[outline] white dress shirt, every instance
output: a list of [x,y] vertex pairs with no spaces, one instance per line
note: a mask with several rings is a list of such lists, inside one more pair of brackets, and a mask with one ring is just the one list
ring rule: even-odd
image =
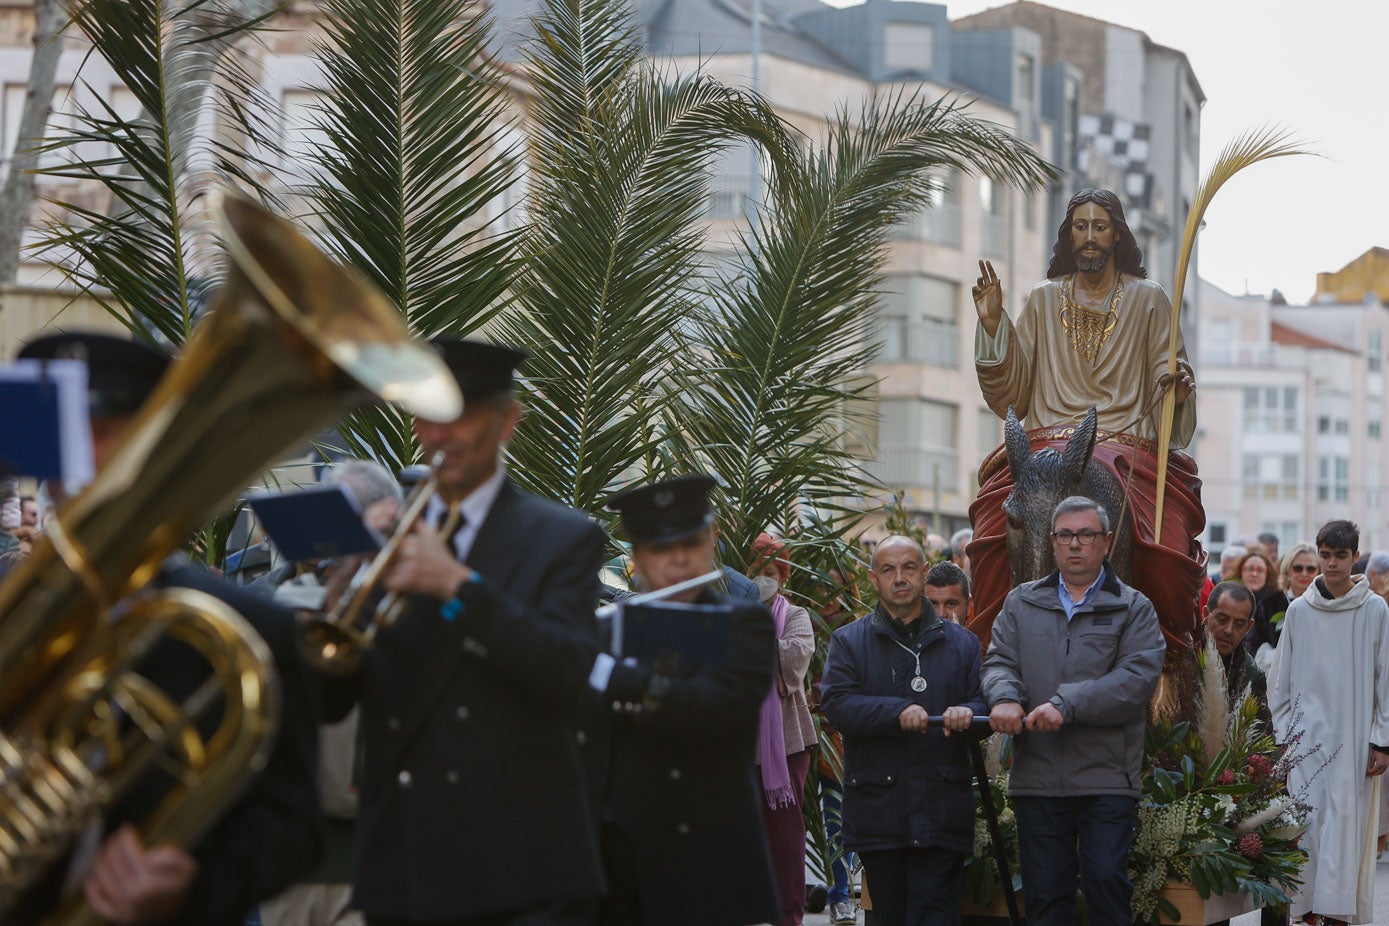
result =
[[[460,562],[466,562],[481,525],[486,518],[500,491],[506,476],[505,468],[499,464],[496,472],[461,501],[460,508],[465,522],[454,538],[454,550]],[[449,507],[437,493],[427,503],[425,514],[426,522],[437,531],[441,529]]]

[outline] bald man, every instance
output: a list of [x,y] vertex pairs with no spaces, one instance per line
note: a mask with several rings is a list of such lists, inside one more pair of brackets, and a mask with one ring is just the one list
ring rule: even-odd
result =
[[[822,711],[843,735],[846,791],[843,808],[844,847],[860,854],[872,884],[875,916],[880,926],[944,926],[960,922],[963,864],[973,849],[973,799],[965,738],[951,734],[966,731],[973,716],[984,712],[979,641],[970,631],[938,615],[923,593],[927,569],[922,548],[908,537],[892,536],[878,544],[872,558],[872,580],[879,599],[872,613],[837,630],[832,638],[823,676]],[[941,716],[943,730],[930,723],[930,716]]]

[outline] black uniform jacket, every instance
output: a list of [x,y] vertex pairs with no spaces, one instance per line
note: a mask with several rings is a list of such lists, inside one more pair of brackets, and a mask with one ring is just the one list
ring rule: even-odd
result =
[[522,648],[504,669],[469,629],[468,616],[485,614],[503,623],[531,621],[590,638],[605,541],[601,529],[577,512],[522,493],[505,481],[477,535],[466,562],[482,580],[464,586],[464,613],[449,620],[437,600],[419,597],[396,625],[380,633],[360,672],[348,679],[322,679],[327,719],[340,720],[360,698],[364,753],[354,859],[354,904],[369,914],[409,920],[434,920],[491,914],[602,895],[604,885],[574,737],[572,698],[554,697],[538,654]]
[[[295,614],[224,581],[204,568],[186,564],[168,570],[156,584],[167,587],[184,587],[205,591],[232,606],[262,635],[274,656],[280,684],[280,724],[265,769],[251,779],[244,794],[192,852],[200,868],[187,906],[178,922],[190,926],[240,926],[255,903],[274,896],[313,867],[321,851],[322,835],[317,786],[317,722],[306,677],[296,646]],[[151,656],[164,661],[171,675],[193,681],[177,644],[172,642]]]
[[[281,710],[278,730],[264,769],[249,779],[244,792],[191,849],[199,868],[182,915],[169,922],[185,926],[240,926],[255,903],[279,893],[313,865],[322,847],[316,783],[317,727],[294,640],[294,615],[221,579],[203,568],[172,560],[151,584],[157,588],[188,588],[202,591],[232,606],[268,643],[278,670]],[[171,696],[186,697],[208,677],[206,660],[182,641],[165,637],[137,667]],[[169,780],[157,770],[142,777],[132,792],[106,815],[103,828],[106,836],[127,822],[139,826],[165,797]],[[55,906],[66,868],[61,862],[2,922],[9,924],[36,922]],[[221,716],[215,709],[199,725],[205,736]]]
[[[730,656],[726,665],[691,665],[678,672],[654,707],[639,705],[619,666],[605,696],[588,687],[588,674],[599,649],[589,638],[465,614],[459,620],[504,665],[516,665],[527,659],[546,667],[543,677],[558,695],[588,701],[601,721],[591,725],[588,748],[602,753],[590,767],[605,777],[593,790],[603,796],[603,818],[628,838],[636,874],[611,872],[612,882],[636,880],[644,923],[653,926],[729,926],[780,921],[761,810],[763,790],[754,762],[760,707],[772,684],[776,645],[773,623],[763,607],[732,601],[735,607]],[[640,668],[634,673],[644,682],[650,672]],[[721,600],[705,595],[703,604]]]

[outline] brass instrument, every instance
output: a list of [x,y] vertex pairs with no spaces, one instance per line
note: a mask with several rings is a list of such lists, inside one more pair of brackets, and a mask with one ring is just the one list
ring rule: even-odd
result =
[[[165,799],[140,825],[143,842],[190,844],[218,819],[248,774],[263,765],[278,718],[278,689],[270,655],[260,637],[228,606],[190,590],[144,591],[164,562],[218,505],[243,487],[274,458],[356,406],[379,398],[404,403],[420,416],[448,420],[462,412],[457,384],[438,358],[409,338],[399,311],[383,296],[322,254],[292,226],[240,197],[226,196],[218,206],[231,267],[215,304],[91,485],[60,512],[26,560],[0,586],[0,913],[67,852],[73,837],[156,768],[181,764]],[[138,672],[146,655],[167,636],[193,645],[213,670],[209,682],[180,703]],[[80,894],[49,923],[92,922]],[[204,737],[198,719],[216,707],[222,721]],[[119,601],[122,613],[112,621],[106,614]]]
[[[407,599],[396,592],[384,596],[374,610],[373,617],[363,625],[363,616],[386,570],[394,562],[405,539],[423,515],[430,499],[438,489],[437,473],[444,456],[441,451],[435,455],[426,475],[416,483],[403,505],[391,537],[366,568],[354,580],[348,591],[328,615],[309,619],[299,625],[296,640],[302,656],[314,668],[332,675],[346,675],[356,671],[366,650],[372,646],[378,631],[395,623],[403,611]],[[451,534],[451,526],[446,519],[443,535]],[[448,519],[456,523],[457,517],[455,511]]]

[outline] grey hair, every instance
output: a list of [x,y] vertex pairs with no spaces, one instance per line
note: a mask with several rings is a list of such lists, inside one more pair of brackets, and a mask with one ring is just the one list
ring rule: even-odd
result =
[[1065,498],[1056,507],[1053,512],[1051,521],[1053,529],[1057,520],[1064,515],[1076,512],[1094,511],[1097,515],[1104,533],[1110,533],[1110,522],[1106,509],[1093,499],[1083,496],[1076,495]]
[[951,535],[950,540],[950,546],[955,552],[963,553],[964,546],[971,542],[973,538],[973,530],[969,528],[964,528]]
[[1365,571],[1380,574],[1389,573],[1389,551],[1381,550],[1376,550],[1371,553]]
[[1221,562],[1232,562],[1248,553],[1247,547],[1237,544],[1233,544],[1224,548],[1221,554]]
[[329,484],[339,484],[344,485],[360,509],[364,511],[375,503],[388,498],[399,502],[404,498],[399,484],[381,464],[370,460],[346,460],[333,465],[327,471],[322,481]]

